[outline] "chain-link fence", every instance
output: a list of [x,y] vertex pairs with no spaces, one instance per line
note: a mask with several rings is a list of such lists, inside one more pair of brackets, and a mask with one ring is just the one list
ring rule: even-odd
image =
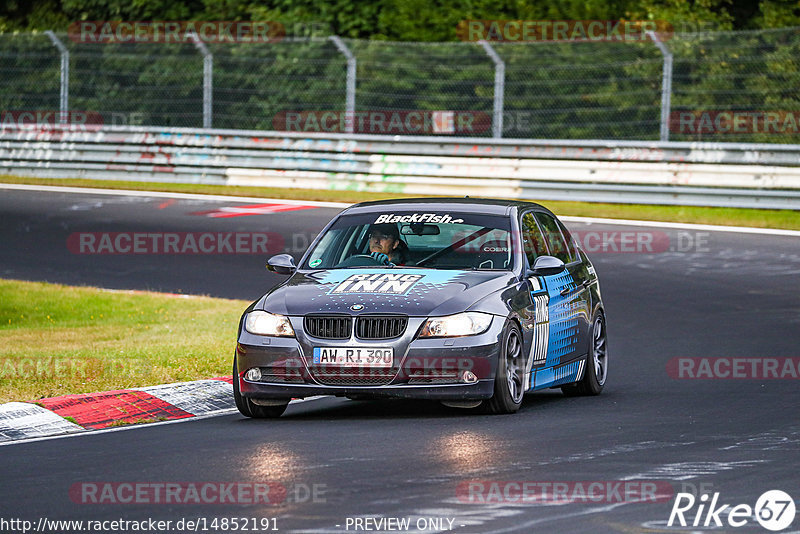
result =
[[741,32],[677,34],[662,42],[647,40],[635,42],[437,43],[405,43],[328,38],[292,39],[266,43],[78,43],[61,34],[0,34],[0,106],[4,122],[16,120],[26,111],[77,111],[99,115],[104,124],[272,130],[406,134],[446,134],[503,138],[604,139],[800,143],[800,28]]

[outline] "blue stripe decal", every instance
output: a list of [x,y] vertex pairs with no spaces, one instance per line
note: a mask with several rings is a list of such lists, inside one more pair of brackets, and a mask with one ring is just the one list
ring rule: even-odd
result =
[[538,370],[533,373],[534,390],[538,390],[560,385],[576,382],[579,378],[578,374],[580,370],[581,361],[577,361],[558,367],[551,367]]
[[[578,319],[577,314],[579,303],[579,292],[575,291],[575,283],[570,273],[565,270],[561,274],[545,278],[549,299],[549,338],[547,359],[544,367],[552,367],[559,364],[563,356],[570,356],[577,339],[578,329]],[[573,290],[565,296],[561,296],[561,292],[565,287]]]

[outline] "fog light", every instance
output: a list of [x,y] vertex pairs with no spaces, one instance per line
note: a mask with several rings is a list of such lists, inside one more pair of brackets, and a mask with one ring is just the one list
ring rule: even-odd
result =
[[261,379],[262,375],[260,368],[255,367],[248,370],[245,375],[245,378],[250,381],[258,381]]
[[461,376],[461,381],[468,384],[472,384],[478,381],[478,379],[476,375],[472,372],[468,370],[464,370]]

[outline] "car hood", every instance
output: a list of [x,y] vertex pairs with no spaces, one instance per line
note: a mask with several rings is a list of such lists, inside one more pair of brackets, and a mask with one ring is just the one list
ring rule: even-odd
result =
[[359,268],[296,272],[283,284],[276,287],[258,302],[254,308],[287,315],[298,316],[313,313],[395,313],[413,316],[443,316],[475,308],[475,304],[512,283],[514,275],[507,271],[472,271],[396,268]]

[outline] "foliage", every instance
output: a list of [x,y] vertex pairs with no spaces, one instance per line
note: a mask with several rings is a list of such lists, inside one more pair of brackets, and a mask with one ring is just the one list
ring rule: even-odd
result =
[[278,20],[290,27],[296,23],[318,23],[339,36],[351,38],[415,41],[456,41],[455,28],[459,21],[467,19],[582,20],[633,20],[642,19],[665,20],[672,22],[678,31],[770,28],[800,25],[800,8],[796,0],[761,0],[757,2],[736,2],[728,0],[568,0],[561,2],[534,0],[523,2],[519,0],[375,0],[270,0],[266,2],[254,0],[46,0],[7,0],[0,8],[0,31],[65,30],[71,21],[125,20],[130,21],[162,20]]
[[[344,111],[347,68],[344,56],[325,35],[341,35],[357,58],[356,111],[391,110],[463,110],[491,118],[495,91],[493,62],[478,44],[457,39],[458,22],[471,19],[558,20],[649,20],[670,22],[676,32],[666,44],[674,56],[671,110],[799,111],[800,37],[797,28],[740,30],[800,24],[800,9],[796,1],[766,0],[751,4],[729,0],[569,0],[565,2],[498,0],[378,0],[373,2],[296,0],[139,0],[131,2],[120,0],[9,0],[0,11],[0,67],[7,75],[0,83],[0,110],[57,110],[59,101],[59,61],[57,51],[42,33],[7,33],[12,31],[56,29],[70,51],[69,109],[98,111],[108,124],[201,127],[203,123],[203,56],[193,44],[100,44],[71,42],[63,32],[73,20],[280,20],[289,34],[315,38],[266,43],[208,44],[213,57],[213,128],[278,130],[282,113],[301,111]],[[505,64],[504,138],[548,138],[659,139],[663,55],[651,41],[635,42],[576,42],[492,43]],[[759,132],[717,136],[674,132],[670,140],[798,143],[800,136]],[[471,133],[480,136],[492,135],[487,126]]]

